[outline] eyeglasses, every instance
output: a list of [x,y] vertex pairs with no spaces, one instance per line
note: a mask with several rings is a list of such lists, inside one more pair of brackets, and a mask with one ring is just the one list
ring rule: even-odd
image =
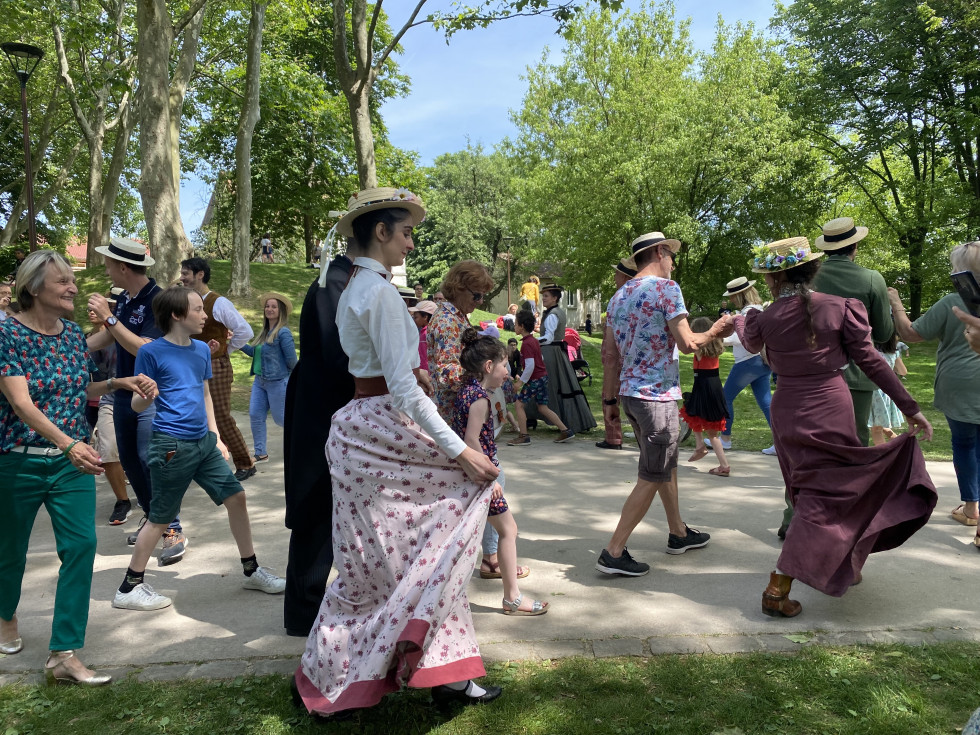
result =
[[479,302],[483,301],[486,294],[479,292],[469,291],[474,301]]
[[672,265],[676,265],[677,255],[673,251],[668,248],[662,248],[661,252],[667,251],[666,252],[669,256],[671,260]]

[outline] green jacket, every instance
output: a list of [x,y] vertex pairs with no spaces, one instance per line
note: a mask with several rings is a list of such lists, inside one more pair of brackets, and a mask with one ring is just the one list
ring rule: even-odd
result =
[[[818,292],[861,300],[866,308],[873,341],[884,342],[891,338],[895,330],[890,308],[886,283],[879,272],[859,265],[844,255],[828,255],[824,260],[813,282],[813,289]],[[851,361],[844,372],[849,389],[860,391],[869,391],[878,387]]]

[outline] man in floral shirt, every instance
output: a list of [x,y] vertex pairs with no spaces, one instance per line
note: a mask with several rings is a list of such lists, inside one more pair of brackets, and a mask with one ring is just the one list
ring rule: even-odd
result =
[[689,549],[705,547],[711,536],[687,527],[679,513],[677,479],[678,411],[676,401],[681,399],[677,349],[689,354],[711,340],[732,333],[728,318],[719,319],[707,333],[695,334],[691,332],[680,286],[669,278],[682,243],[654,231],[639,237],[630,244],[638,272],[636,277],[619,289],[609,304],[606,329],[611,343],[622,359],[619,396],[622,409],[632,426],[641,448],[637,483],[624,505],[619,522],[610,542],[600,555],[596,568],[603,573],[640,577],[648,573],[650,565],[633,560],[626,547],[629,536],[645,515],[655,495],[659,493],[669,525],[667,553],[680,554]]

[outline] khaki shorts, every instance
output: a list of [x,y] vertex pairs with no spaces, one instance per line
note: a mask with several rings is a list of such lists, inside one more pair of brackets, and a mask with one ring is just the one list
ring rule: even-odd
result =
[[98,417],[93,438],[93,445],[104,463],[120,462],[117,447],[113,419],[113,404],[104,404],[99,406]]
[[673,401],[650,401],[628,396],[619,396],[620,402],[623,412],[631,424],[640,448],[640,457],[638,475],[640,480],[651,482],[668,482],[677,466],[679,430],[677,402]]

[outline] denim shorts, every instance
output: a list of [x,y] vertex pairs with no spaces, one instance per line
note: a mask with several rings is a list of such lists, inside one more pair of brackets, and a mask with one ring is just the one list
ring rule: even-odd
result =
[[197,482],[207,493],[216,505],[222,505],[227,498],[244,491],[217,447],[217,436],[212,432],[197,440],[180,439],[155,431],[152,436],[147,456],[147,463],[150,469],[152,493],[148,518],[151,523],[169,524],[178,514],[183,497],[192,481]]

